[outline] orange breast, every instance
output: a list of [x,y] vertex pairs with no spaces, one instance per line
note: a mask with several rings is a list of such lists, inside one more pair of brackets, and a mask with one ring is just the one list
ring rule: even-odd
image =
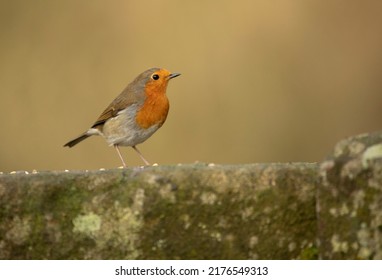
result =
[[156,124],[162,125],[166,120],[169,108],[169,102],[165,94],[159,94],[155,93],[153,94],[148,94],[145,101],[143,106],[137,113],[136,117],[136,121],[139,126],[143,128],[148,128]]
[[159,77],[159,79],[149,79],[145,86],[145,94],[146,98],[144,104],[141,109],[137,112],[136,119],[137,124],[141,127],[146,129],[154,125],[159,125],[159,127],[164,123],[167,117],[168,112],[169,108],[169,102],[166,95],[166,91],[169,79],[168,78],[170,73],[164,69],[155,72]]

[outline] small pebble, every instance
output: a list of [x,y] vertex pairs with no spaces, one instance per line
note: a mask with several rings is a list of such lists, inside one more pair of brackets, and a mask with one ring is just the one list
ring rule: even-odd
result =
[[209,162],[208,167],[214,167],[216,165],[214,163],[210,163]]
[[159,166],[158,163],[155,163],[151,166]]

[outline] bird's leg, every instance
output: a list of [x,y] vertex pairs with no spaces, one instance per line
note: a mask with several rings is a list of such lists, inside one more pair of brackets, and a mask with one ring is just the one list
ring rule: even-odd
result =
[[132,147],[138,154],[145,164],[146,165],[150,165],[150,163],[146,160],[142,154],[137,148],[136,146],[132,146]]
[[127,166],[126,163],[125,163],[123,158],[120,152],[118,145],[114,145],[115,148],[122,162],[124,168],[128,167]]

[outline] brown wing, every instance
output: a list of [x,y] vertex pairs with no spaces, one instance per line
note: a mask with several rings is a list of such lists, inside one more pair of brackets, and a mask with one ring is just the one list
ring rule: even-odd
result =
[[142,98],[140,94],[136,94],[136,92],[132,91],[128,85],[122,92],[118,97],[114,99],[110,105],[106,108],[93,125],[92,128],[94,128],[97,126],[104,124],[107,120],[116,116],[117,116],[118,112],[122,110],[127,108],[130,105],[139,102]]
[[104,111],[93,125],[92,128],[103,124],[109,119],[117,116],[118,112],[122,110],[127,108],[130,104],[143,103],[145,98],[145,86],[147,81],[151,76],[153,72],[159,70],[159,68],[153,68],[148,70],[147,70],[139,75],[135,80],[126,87],[117,98],[112,101],[112,102]]

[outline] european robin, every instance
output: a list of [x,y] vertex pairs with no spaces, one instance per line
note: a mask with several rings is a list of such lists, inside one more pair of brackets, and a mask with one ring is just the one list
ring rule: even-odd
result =
[[92,135],[99,135],[103,137],[110,146],[114,146],[121,160],[124,167],[127,167],[119,150],[119,146],[131,146],[138,154],[146,165],[150,165],[136,146],[146,140],[164,124],[169,110],[169,102],[166,93],[167,86],[170,79],[177,77],[181,73],[170,73],[167,69],[152,68],[145,71],[135,78],[111,103],[103,112],[92,126],[85,132],[76,138],[68,142],[64,146],[72,147]]

